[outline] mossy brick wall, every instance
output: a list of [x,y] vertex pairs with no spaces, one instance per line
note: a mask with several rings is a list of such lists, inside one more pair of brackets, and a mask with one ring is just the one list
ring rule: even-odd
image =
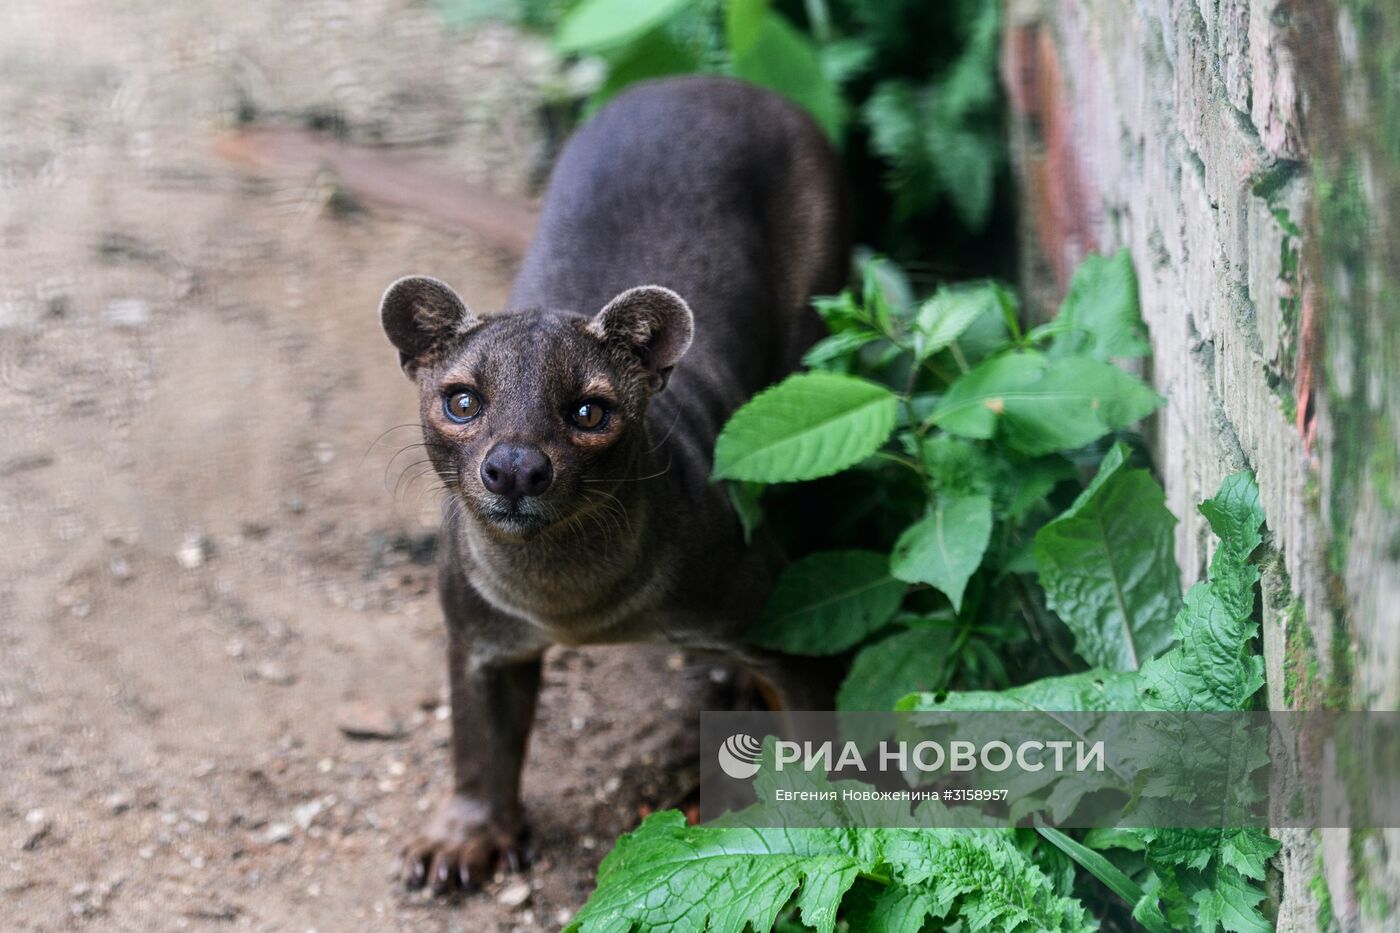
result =
[[[1168,402],[1148,426],[1173,511],[1183,518],[1176,540],[1185,583],[1203,574],[1211,538],[1195,508],[1229,472],[1248,467],[1257,473],[1271,532],[1264,583],[1263,628],[1271,708],[1400,708],[1400,195],[1400,0],[1007,0],[1003,60],[1016,177],[1022,204],[1023,283],[1038,314],[1051,315],[1077,262],[1088,252],[1130,248],[1138,270],[1143,311],[1155,348],[1148,376]],[[1276,894],[1280,929],[1396,929],[1400,927],[1400,832],[1281,831],[1285,844]]]

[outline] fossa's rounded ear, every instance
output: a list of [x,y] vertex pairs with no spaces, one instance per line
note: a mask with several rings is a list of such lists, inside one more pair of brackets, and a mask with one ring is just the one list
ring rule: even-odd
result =
[[659,391],[664,388],[672,370],[692,343],[694,329],[694,317],[686,302],[675,292],[659,286],[641,286],[624,291],[609,302],[590,322],[589,329],[604,340],[625,346],[639,358],[650,376],[652,391]]
[[394,281],[384,293],[380,305],[381,323],[390,341],[399,351],[401,366],[411,376],[427,355],[446,339],[463,333],[480,322],[451,287],[437,279],[425,276],[407,276]]

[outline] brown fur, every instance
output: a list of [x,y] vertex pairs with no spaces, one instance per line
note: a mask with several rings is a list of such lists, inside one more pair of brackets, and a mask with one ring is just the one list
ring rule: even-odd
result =
[[[813,334],[807,300],[844,284],[846,251],[835,156],[813,121],[779,97],[735,81],[692,77],[644,84],[620,96],[576,134],[556,167],[539,227],[504,314],[475,316],[441,281],[409,277],[390,286],[381,307],[385,329],[419,390],[424,439],[435,468],[451,492],[440,553],[440,588],[449,631],[456,787],[426,832],[404,850],[404,880],[441,890],[473,884],[501,858],[512,859],[522,826],[518,779],[539,680],[539,657],[548,645],[648,640],[728,653],[766,677],[787,708],[820,708],[830,702],[830,684],[786,658],[747,647],[742,636],[770,589],[776,560],[763,548],[747,548],[723,490],[708,480],[714,439],[725,419],[744,399],[790,370]],[[483,459],[501,443],[547,456],[554,480],[544,492],[515,499],[488,491],[481,477]],[[443,413],[444,396],[470,389],[481,401],[481,413],[464,425]],[[568,414],[586,399],[606,405],[611,415],[596,431],[579,429]]]

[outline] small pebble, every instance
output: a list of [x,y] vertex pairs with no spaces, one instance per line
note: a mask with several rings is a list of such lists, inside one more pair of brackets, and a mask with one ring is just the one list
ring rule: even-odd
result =
[[514,879],[506,884],[496,895],[496,900],[503,905],[512,908],[517,908],[525,904],[531,898],[532,890],[528,882],[523,879]]
[[137,328],[144,326],[150,321],[151,311],[149,303],[142,299],[136,298],[123,298],[109,301],[105,307],[103,313],[104,320],[107,324],[118,327]]
[[361,740],[371,739],[382,740],[393,740],[402,738],[406,733],[401,721],[389,711],[363,702],[351,702],[341,706],[336,715],[336,726],[342,734],[349,738]]
[[295,807],[292,812],[293,820],[304,831],[308,830],[317,817],[327,807],[326,798],[318,798]]
[[264,661],[257,665],[254,672],[258,679],[273,685],[288,686],[295,683],[296,677],[290,670],[280,663],[275,661]]
[[40,844],[50,833],[52,829],[52,824],[43,809],[33,809],[26,814],[25,821],[28,828],[25,834],[17,843],[17,847],[22,851],[32,851],[38,848]]
[[177,560],[184,569],[193,570],[202,567],[210,555],[211,549],[208,538],[202,534],[192,533],[185,538],[176,554]]

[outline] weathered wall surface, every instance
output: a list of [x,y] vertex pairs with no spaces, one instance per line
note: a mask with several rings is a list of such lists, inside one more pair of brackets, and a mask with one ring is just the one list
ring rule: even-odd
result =
[[[1149,428],[1174,513],[1183,517],[1177,544],[1185,580],[1198,579],[1208,556],[1209,532],[1194,507],[1230,472],[1249,467],[1258,476],[1275,552],[1265,569],[1263,627],[1272,708],[1400,707],[1400,517],[1397,513],[1397,439],[1400,435],[1400,248],[1393,243],[1400,214],[1400,2],[1389,0],[1008,0],[1002,65],[1011,103],[1011,134],[1023,204],[1024,285],[1044,315],[1052,312],[1076,264],[1087,252],[1130,248],[1139,273],[1143,312],[1154,344],[1151,378],[1168,403]],[[1400,837],[1392,833],[1286,832],[1278,897],[1280,929],[1394,929],[1400,897]]]

